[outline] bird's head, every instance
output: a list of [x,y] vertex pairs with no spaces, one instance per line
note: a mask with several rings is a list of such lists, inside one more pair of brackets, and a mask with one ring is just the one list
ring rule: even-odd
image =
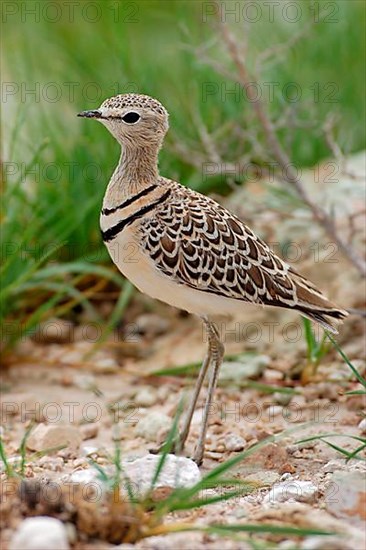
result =
[[85,111],[78,114],[78,116],[88,118],[93,118],[103,123],[117,140],[120,144],[134,148],[154,146],[160,146],[168,129],[168,113],[161,103],[154,99],[146,95],[136,94],[121,94],[105,100],[97,110]]

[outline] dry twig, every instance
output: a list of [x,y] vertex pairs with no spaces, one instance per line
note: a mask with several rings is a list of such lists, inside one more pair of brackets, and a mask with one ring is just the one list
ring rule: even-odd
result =
[[366,263],[354,248],[339,234],[333,217],[325,210],[314,201],[307,191],[303,182],[298,176],[293,164],[287,153],[284,149],[277,135],[275,128],[268,112],[266,103],[260,98],[254,96],[255,92],[253,86],[253,82],[257,84],[257,79],[250,75],[247,69],[245,61],[241,55],[240,50],[240,46],[228,26],[223,20],[223,18],[219,18],[219,24],[223,41],[226,47],[237,72],[237,80],[246,91],[249,101],[251,101],[257,117],[263,129],[266,140],[272,154],[282,171],[282,176],[283,180],[291,185],[302,200],[309,208],[317,222],[321,225],[328,235],[337,245],[340,250],[356,268],[363,277],[366,277]]

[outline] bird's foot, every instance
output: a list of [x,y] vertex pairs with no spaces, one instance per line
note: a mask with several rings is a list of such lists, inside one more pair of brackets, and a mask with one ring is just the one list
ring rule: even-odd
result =
[[[204,448],[200,446],[197,446],[194,452],[192,457],[190,457],[198,466],[202,466],[204,452]],[[180,455],[182,454],[183,450],[178,438],[173,444],[169,450],[169,454]],[[157,447],[148,450],[152,454],[160,454],[166,451],[166,441],[164,443]]]
[[197,466],[201,466],[203,461],[204,449],[205,448],[199,445],[198,445],[195,450],[192,459],[197,465]]
[[173,454],[178,455],[183,451],[180,438],[178,436],[174,442],[167,448],[167,441],[165,441],[160,445],[148,450],[152,454],[159,454],[168,451],[169,454]]

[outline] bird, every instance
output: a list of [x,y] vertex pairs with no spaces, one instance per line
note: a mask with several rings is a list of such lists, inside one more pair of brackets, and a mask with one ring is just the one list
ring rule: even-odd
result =
[[214,321],[215,315],[239,314],[247,306],[258,305],[295,310],[332,333],[337,333],[336,325],[347,316],[347,312],[329,301],[316,286],[273,252],[244,222],[213,199],[159,174],[158,155],[169,127],[169,115],[166,109],[158,100],[144,94],[120,94],[105,100],[98,109],[83,111],[78,116],[97,120],[105,126],[121,146],[121,155],[106,190],[100,216],[100,225],[102,237],[112,259],[122,274],[142,292],[165,303],[198,316],[202,319],[207,333],[207,349],[174,451],[183,452],[196,406],[204,381],[208,377],[208,389],[198,437],[192,458],[199,466],[203,461],[209,414],[224,354],[224,347]]

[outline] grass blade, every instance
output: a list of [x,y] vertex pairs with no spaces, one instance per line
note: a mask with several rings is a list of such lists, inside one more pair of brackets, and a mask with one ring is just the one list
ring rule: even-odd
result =
[[328,333],[327,334],[328,338],[329,338],[333,345],[341,356],[352,371],[356,378],[365,389],[366,387],[366,381],[353,365],[347,356],[343,351],[335,339]]

